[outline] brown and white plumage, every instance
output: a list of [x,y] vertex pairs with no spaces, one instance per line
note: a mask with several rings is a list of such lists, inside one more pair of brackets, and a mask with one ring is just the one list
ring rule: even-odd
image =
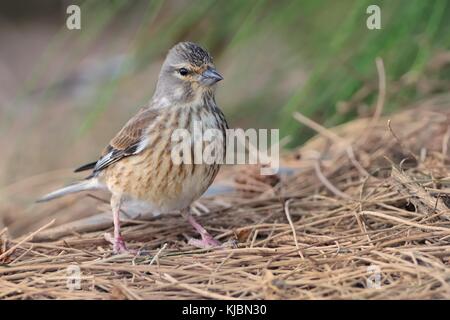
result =
[[170,157],[173,145],[172,134],[177,128],[186,129],[191,133],[195,123],[200,123],[203,129],[217,129],[224,134],[227,127],[225,117],[216,104],[214,99],[215,83],[223,78],[215,70],[211,57],[207,51],[195,44],[188,42],[183,42],[171,49],[162,67],[155,93],[148,107],[143,108],[133,117],[126,124],[109,143],[102,153],[98,161],[83,166],[74,171],[93,170],[90,176],[83,181],[44,196],[40,201],[47,201],[69,193],[98,188],[107,188],[112,192],[111,203],[114,216],[115,233],[113,237],[109,236],[116,252],[127,250],[120,234],[119,212],[121,204],[126,198],[145,202],[157,214],[178,211],[184,212],[190,222],[202,236],[202,240],[191,240],[194,245],[207,246],[219,244],[187,213],[190,204],[201,196],[213,181],[219,169],[220,163],[206,164],[175,164]]

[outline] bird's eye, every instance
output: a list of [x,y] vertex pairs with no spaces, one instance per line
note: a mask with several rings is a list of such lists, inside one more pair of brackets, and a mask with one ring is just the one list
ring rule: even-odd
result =
[[185,68],[180,68],[179,71],[180,75],[185,76],[190,72]]

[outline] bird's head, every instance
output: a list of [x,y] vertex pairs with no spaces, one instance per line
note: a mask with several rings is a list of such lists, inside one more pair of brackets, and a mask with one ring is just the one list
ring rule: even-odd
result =
[[189,42],[181,42],[174,46],[169,52],[162,66],[157,86],[156,94],[159,98],[163,98],[167,99],[171,102],[190,102],[201,97],[206,93],[213,93],[215,88],[215,84],[224,78],[216,71],[211,55],[207,51],[195,43]]

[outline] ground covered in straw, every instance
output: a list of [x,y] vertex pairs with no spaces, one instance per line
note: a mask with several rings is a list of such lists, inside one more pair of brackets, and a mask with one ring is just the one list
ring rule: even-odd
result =
[[[306,125],[317,131],[317,136],[301,148],[283,155],[282,170],[278,176],[260,177],[256,167],[225,168],[215,187],[223,191],[200,200],[194,208],[199,220],[221,241],[237,240],[238,247],[204,251],[188,246],[186,238],[194,235],[189,225],[177,214],[147,219],[125,219],[124,237],[133,249],[141,249],[141,255],[112,255],[110,246],[103,240],[103,232],[112,230],[109,215],[93,219],[98,213],[107,211],[106,194],[79,195],[41,206],[8,202],[2,205],[1,212],[7,228],[0,229],[0,298],[5,299],[375,299],[398,299],[450,298],[450,171],[449,150],[450,128],[450,98],[445,96],[420,103],[412,109],[387,118],[379,117],[358,120],[341,127],[328,130],[299,114],[294,114],[300,125]],[[69,171],[34,178],[7,188],[2,195],[5,199],[12,199],[16,193],[38,195],[62,183]],[[79,270],[80,289],[68,289],[75,282]]]

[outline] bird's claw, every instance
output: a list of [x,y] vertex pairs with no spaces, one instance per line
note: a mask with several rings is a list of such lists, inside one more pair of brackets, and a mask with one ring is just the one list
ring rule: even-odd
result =
[[134,255],[138,253],[138,250],[128,249],[125,243],[125,242],[121,236],[115,237],[114,237],[109,233],[105,233],[104,236],[105,240],[109,242],[113,245],[113,250],[114,254],[119,254],[126,253]]
[[208,234],[204,234],[206,235],[202,235],[202,240],[198,239],[192,238],[189,239],[188,244],[198,248],[204,249],[219,248],[225,248],[229,247],[236,248],[237,246],[235,242],[231,241],[232,242],[229,241],[222,243],[215,239],[210,235]]
[[222,246],[221,245],[221,243],[213,239],[211,240],[200,239],[190,238],[188,242],[188,244],[198,248],[204,249],[208,249],[218,247]]

